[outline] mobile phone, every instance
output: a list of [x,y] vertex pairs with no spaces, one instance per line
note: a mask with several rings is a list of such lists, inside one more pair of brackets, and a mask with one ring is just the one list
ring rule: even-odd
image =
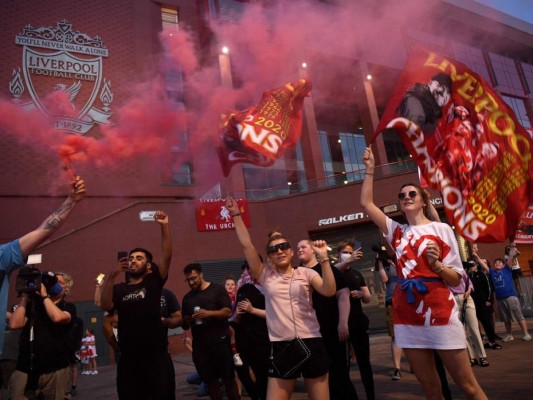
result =
[[140,211],[139,216],[140,221],[145,222],[150,222],[155,221],[155,217],[156,211]]
[[354,246],[354,250],[357,250],[361,248],[362,247],[362,243],[360,241],[356,241],[354,244],[355,248]]
[[42,254],[29,254],[27,260],[27,265],[40,264],[42,263]]
[[103,280],[105,276],[105,274],[101,273],[97,276],[96,281],[99,286],[102,285]]
[[117,254],[117,260],[121,260],[121,259],[129,257],[128,256],[128,252],[126,251],[119,251]]

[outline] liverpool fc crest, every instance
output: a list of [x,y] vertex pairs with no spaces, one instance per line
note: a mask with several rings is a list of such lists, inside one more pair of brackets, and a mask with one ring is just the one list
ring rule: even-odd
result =
[[[22,32],[16,36],[15,43],[22,46],[22,68],[15,68],[9,86],[14,102],[27,109],[37,109],[53,119],[56,128],[71,133],[85,135],[95,124],[109,124],[110,108],[113,98],[110,80],[103,78],[103,58],[108,57],[108,50],[100,37],[73,31],[72,26],[67,20],[61,20],[56,28],[48,27],[34,28],[30,25],[25,26]],[[60,108],[51,107],[44,99],[59,93],[64,104]]]

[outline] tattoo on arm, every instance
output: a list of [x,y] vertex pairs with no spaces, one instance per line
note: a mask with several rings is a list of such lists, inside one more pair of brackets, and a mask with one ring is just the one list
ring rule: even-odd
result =
[[47,220],[44,225],[44,230],[55,230],[63,222],[65,218],[65,214],[69,213],[73,206],[72,202],[66,204],[62,204]]

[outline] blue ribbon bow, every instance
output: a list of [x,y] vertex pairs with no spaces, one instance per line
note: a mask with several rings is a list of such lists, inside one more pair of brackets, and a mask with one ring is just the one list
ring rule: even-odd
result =
[[400,283],[400,290],[407,290],[407,303],[412,305],[415,301],[413,290],[413,286],[419,293],[424,294],[428,292],[428,289],[424,282],[437,282],[442,280],[439,278],[414,278],[410,279],[398,279],[398,283]]

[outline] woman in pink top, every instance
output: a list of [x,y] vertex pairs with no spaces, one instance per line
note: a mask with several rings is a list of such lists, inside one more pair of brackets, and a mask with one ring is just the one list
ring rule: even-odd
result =
[[226,207],[234,219],[237,236],[242,247],[252,276],[258,280],[264,291],[266,307],[266,319],[272,351],[274,356],[284,348],[295,336],[295,332],[305,343],[311,352],[311,356],[292,374],[285,378],[278,375],[273,368],[270,369],[267,392],[267,400],[289,400],[293,391],[297,377],[303,376],[310,400],[329,400],[328,377],[328,358],[320,336],[320,331],[315,312],[312,306],[311,297],[313,289],[325,296],[333,296],[335,292],[335,282],[327,254],[327,244],[323,241],[313,241],[313,249],[323,270],[323,277],[311,269],[293,267],[291,262],[294,254],[290,244],[279,232],[270,235],[267,245],[268,262],[263,264],[242,220],[237,202],[232,198],[226,198]]

